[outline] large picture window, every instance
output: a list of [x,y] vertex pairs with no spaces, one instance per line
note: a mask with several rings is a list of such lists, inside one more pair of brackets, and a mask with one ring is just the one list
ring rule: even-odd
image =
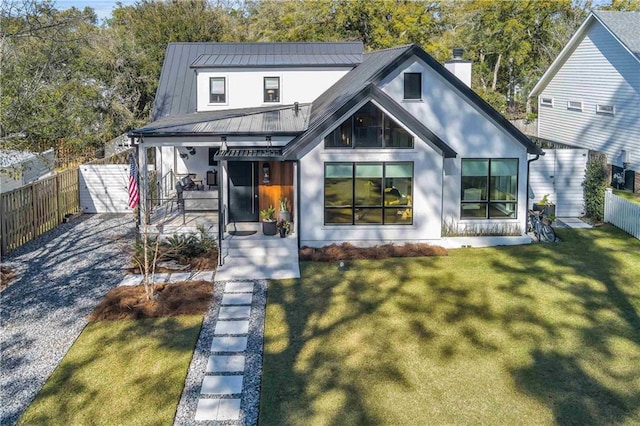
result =
[[463,159],[462,162],[461,219],[482,219],[517,218],[518,168],[518,159]]
[[367,102],[354,114],[346,120],[332,132],[325,137],[325,148],[413,148],[414,141],[413,136],[371,102]]
[[325,163],[324,206],[325,204],[324,224],[342,224],[355,225],[366,224],[389,225],[411,225],[413,216],[412,203],[413,162],[395,162],[383,163]]
[[210,77],[210,103],[226,103],[226,86],[225,77]]

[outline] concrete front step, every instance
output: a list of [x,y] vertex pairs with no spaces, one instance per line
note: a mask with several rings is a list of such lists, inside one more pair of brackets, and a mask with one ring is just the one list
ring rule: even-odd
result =
[[298,256],[294,254],[287,256],[248,256],[244,257],[240,256],[233,256],[223,255],[223,262],[224,264],[232,262],[238,264],[246,264],[259,266],[260,265],[264,265],[275,266],[279,264],[297,262],[298,260]]
[[256,247],[227,247],[223,243],[222,254],[226,256],[233,257],[289,257],[296,256],[298,251],[297,246],[263,247],[262,246]]
[[277,279],[300,278],[300,273],[298,261],[285,263],[281,262],[273,264],[259,264],[243,262],[237,259],[231,259],[218,268],[215,277],[216,281],[248,280],[265,279]]
[[267,236],[256,234],[244,237],[232,236],[225,234],[222,243],[223,247],[231,247],[235,248],[244,247],[275,247],[288,246],[297,247],[297,237],[294,235],[289,235],[284,238],[280,238],[279,236]]

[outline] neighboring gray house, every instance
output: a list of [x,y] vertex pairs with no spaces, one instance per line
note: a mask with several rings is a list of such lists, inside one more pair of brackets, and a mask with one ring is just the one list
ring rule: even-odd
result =
[[40,154],[31,152],[14,150],[0,150],[0,192],[5,193],[21,187],[45,177],[52,176],[54,172],[55,162],[55,158],[54,150],[51,149]]
[[530,96],[538,96],[538,133],[540,137],[576,147],[586,148],[607,154],[608,163],[612,166],[614,174],[626,169],[626,187],[631,189],[635,178],[635,191],[640,190],[640,153],[640,12],[619,12],[597,11],[590,14],[533,89]]
[[[176,43],[168,46],[150,124],[128,133],[138,148],[143,190],[145,185],[144,171],[154,167],[162,183],[174,176],[194,173],[200,178],[216,176],[212,184],[196,194],[198,198],[212,197],[227,229],[259,222],[259,211],[288,197],[298,245],[318,246],[346,242],[364,246],[385,243],[427,242],[447,245],[448,229],[486,235],[497,230],[518,232],[512,243],[526,243],[528,165],[541,150],[468,87],[470,71],[460,59],[452,68],[459,78],[414,44],[366,53],[361,43]],[[507,244],[504,240],[484,237],[473,245]],[[202,205],[185,198],[184,209],[202,209]]]

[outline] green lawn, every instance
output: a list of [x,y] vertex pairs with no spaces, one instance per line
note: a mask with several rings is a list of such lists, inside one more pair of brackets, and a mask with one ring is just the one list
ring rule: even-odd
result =
[[97,425],[171,425],[184,384],[185,379],[202,323],[202,315],[149,319],[93,322],[86,327],[20,420],[19,424],[66,425],[92,424]]
[[349,262],[349,271],[341,273],[335,264],[302,263],[302,279],[269,282],[260,423],[266,425],[425,424],[640,424],[640,242],[609,225],[591,230],[557,230],[562,243],[510,247],[451,250],[448,257]]
[[622,190],[615,190],[614,188],[613,193],[616,195],[634,203],[639,204],[640,204],[640,194],[634,193],[630,191]]

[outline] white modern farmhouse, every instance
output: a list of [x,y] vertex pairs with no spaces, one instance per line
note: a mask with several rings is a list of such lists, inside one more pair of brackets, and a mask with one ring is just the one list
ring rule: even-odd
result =
[[598,11],[590,14],[539,81],[532,91],[531,96],[537,96],[539,109],[538,124],[538,133],[540,137],[575,147],[586,148],[607,154],[608,163],[613,167],[612,174],[623,177],[625,187],[636,191],[640,190],[640,12],[620,12]]
[[[491,235],[503,233],[519,235],[511,242],[525,242],[529,165],[542,151],[470,89],[471,63],[458,59],[443,66],[414,44],[365,54],[362,43],[175,43],[168,46],[150,124],[128,133],[139,150],[140,170],[156,169],[161,194],[173,190],[177,179],[189,173],[196,182],[196,195],[183,193],[180,207],[188,211],[217,209],[223,233],[246,223],[259,223],[259,212],[287,197],[297,246],[317,246],[346,242],[364,246],[386,243],[424,242],[447,245],[447,237],[462,234]],[[506,244],[505,240],[487,238],[482,244]]]

